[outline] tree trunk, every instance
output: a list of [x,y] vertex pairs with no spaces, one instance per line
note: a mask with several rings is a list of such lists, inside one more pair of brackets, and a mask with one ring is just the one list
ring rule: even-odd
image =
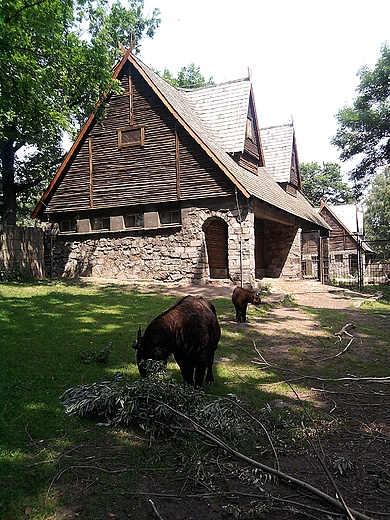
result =
[[2,218],[3,226],[16,226],[16,191],[14,173],[14,169],[15,153],[13,143],[14,142],[6,137],[1,143],[1,153],[2,173],[3,195]]

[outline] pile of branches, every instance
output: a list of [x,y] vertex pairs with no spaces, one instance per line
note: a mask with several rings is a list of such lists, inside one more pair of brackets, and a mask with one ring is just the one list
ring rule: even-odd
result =
[[[337,486],[317,451],[313,448],[333,485],[337,498],[330,496],[309,484],[280,471],[276,453],[271,439],[265,426],[242,407],[238,399],[233,393],[228,398],[207,396],[201,391],[176,381],[161,362],[149,362],[148,376],[133,382],[124,374],[118,373],[112,380],[68,389],[61,397],[66,413],[98,419],[98,425],[127,426],[131,424],[137,424],[147,431],[153,437],[176,435],[190,431],[215,445],[234,457],[264,473],[276,477],[288,484],[310,493],[331,505],[337,510],[345,514],[349,520],[370,520],[367,516],[347,506]],[[239,452],[237,448],[239,440],[250,437],[254,438],[265,435],[273,450],[277,464],[277,469],[265,465]]]
[[68,389],[60,398],[65,408],[66,413],[96,419],[99,425],[114,426],[126,426],[137,424],[154,438],[165,436],[176,435],[187,428],[189,419],[194,420],[215,435],[235,444],[239,440],[256,433],[253,423],[248,415],[243,412],[238,399],[233,393],[228,398],[207,396],[200,390],[195,390],[190,386],[176,381],[162,362],[148,360],[148,376],[132,382],[126,374],[117,373],[112,380]]

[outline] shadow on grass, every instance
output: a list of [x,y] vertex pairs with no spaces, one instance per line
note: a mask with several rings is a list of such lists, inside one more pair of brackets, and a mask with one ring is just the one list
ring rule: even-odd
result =
[[[113,510],[118,495],[125,512],[126,496],[130,497],[128,506],[136,518],[136,491],[141,484],[143,472],[165,472],[164,457],[159,458],[158,449],[148,450],[148,438],[136,428],[130,432],[114,431],[100,428],[94,422],[66,416],[58,399],[67,388],[112,379],[114,372],[124,371],[136,380],[138,376],[132,344],[140,324],[143,329],[155,317],[175,301],[177,297],[135,293],[117,286],[97,287],[89,284],[45,282],[32,285],[5,284],[0,287],[0,426],[1,447],[0,470],[0,516],[6,520],[49,517],[60,505],[62,510],[83,508],[82,518],[99,518]],[[238,325],[234,320],[234,309],[229,299],[214,299],[222,330],[222,337],[217,351],[215,367],[216,384],[204,390],[213,395],[235,394],[256,414],[269,403],[281,399],[287,406],[280,411],[281,417],[300,412],[296,407],[296,400],[278,372],[270,367],[261,367],[252,362],[257,358],[254,343],[264,352],[269,361],[274,361],[291,376],[292,371],[304,374],[322,373],[324,366],[307,359],[329,348],[334,352],[339,348],[331,344],[333,330],[313,339],[313,329],[303,333],[288,326],[292,321],[287,310],[284,316],[274,317],[271,308],[249,308],[248,323]],[[80,353],[89,350],[97,353],[108,346],[111,351],[106,365],[93,362],[84,365]],[[82,486],[77,485],[77,495],[73,500],[69,493],[60,494],[57,484],[76,481],[83,472]],[[304,379],[300,380],[294,375],[297,392],[307,393],[309,383]],[[180,377],[177,365],[169,362],[169,368],[179,381]],[[323,317],[319,312],[311,310],[320,324]],[[81,467],[88,460],[89,468],[85,476]],[[82,502],[88,488],[88,502]],[[303,320],[302,316],[296,315],[295,320]],[[118,501],[116,514],[120,514]]]

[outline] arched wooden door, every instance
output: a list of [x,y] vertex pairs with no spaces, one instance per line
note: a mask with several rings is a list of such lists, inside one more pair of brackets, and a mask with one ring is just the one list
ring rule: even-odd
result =
[[214,218],[205,223],[204,229],[206,238],[206,245],[207,249],[210,275],[210,278],[217,279],[221,279],[228,278],[229,275],[228,270],[228,227],[225,221],[219,218]]

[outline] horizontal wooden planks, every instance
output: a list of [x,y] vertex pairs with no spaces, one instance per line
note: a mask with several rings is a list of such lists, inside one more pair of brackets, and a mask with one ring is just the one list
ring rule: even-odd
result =
[[[92,199],[94,209],[99,209],[164,202],[176,201],[179,193],[182,199],[204,198],[230,195],[234,193],[233,184],[196,142],[179,125],[179,149],[177,154],[177,147],[174,117],[136,70],[132,69],[131,76],[133,125],[143,125],[145,135],[144,146],[139,145],[118,149],[118,129],[130,126],[129,76],[125,74],[121,79],[124,92],[120,95],[113,94],[109,99],[106,110],[106,117],[100,122],[95,124],[85,139],[53,196],[47,209],[48,212],[89,210]],[[177,173],[180,167],[180,192],[177,188]]]

